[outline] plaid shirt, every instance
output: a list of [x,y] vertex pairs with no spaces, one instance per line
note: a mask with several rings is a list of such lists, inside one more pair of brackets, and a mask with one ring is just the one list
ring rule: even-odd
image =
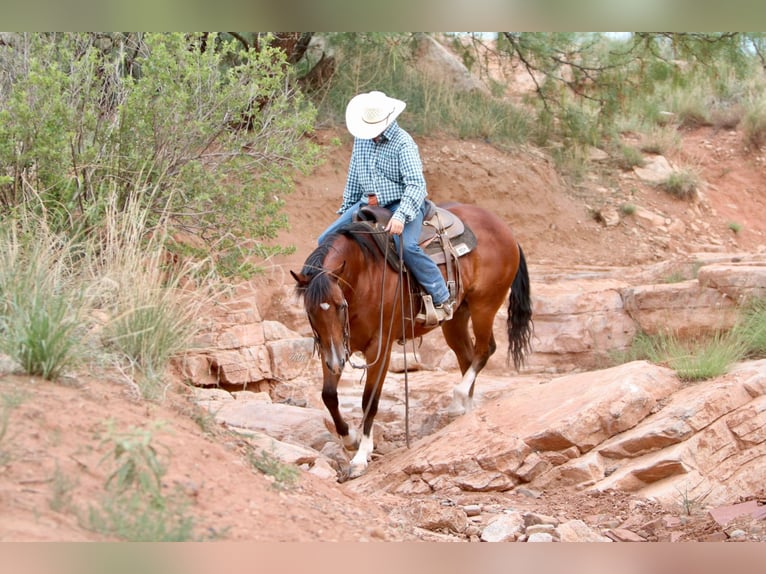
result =
[[411,136],[394,121],[382,134],[382,139],[378,144],[372,139],[355,139],[351,156],[346,185],[343,194],[343,202],[337,213],[342,214],[363,198],[369,193],[376,193],[380,206],[386,206],[396,202],[400,202],[392,217],[406,223],[410,222],[421,207],[427,195],[426,184],[418,148]]

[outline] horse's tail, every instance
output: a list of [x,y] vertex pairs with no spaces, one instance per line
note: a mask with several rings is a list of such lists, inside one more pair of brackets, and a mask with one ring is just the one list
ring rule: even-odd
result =
[[508,357],[513,359],[514,367],[518,370],[522,367],[525,361],[525,355],[531,352],[531,339],[533,331],[532,312],[532,304],[530,294],[530,284],[526,260],[520,245],[519,252],[520,260],[516,275],[512,284],[509,297],[507,325],[509,343],[508,352]]

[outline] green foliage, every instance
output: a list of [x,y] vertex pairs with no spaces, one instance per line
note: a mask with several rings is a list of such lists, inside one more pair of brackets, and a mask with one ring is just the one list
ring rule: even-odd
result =
[[620,206],[620,209],[621,213],[627,216],[634,215],[637,209],[635,205],[631,203],[625,203]]
[[72,243],[48,230],[45,226],[36,223],[18,227],[11,221],[0,221],[0,349],[18,363],[26,373],[54,380],[67,368],[77,363],[80,359],[82,335],[81,322],[82,297],[79,291],[71,284],[70,265],[77,252]]
[[194,518],[186,514],[189,503],[178,490],[168,494],[163,493],[162,480],[168,466],[152,443],[153,430],[132,428],[125,432],[117,432],[114,421],[109,421],[102,444],[108,448],[102,462],[111,461],[111,471],[105,483],[106,494],[99,507],[91,505],[84,525],[89,529],[128,541],[184,541],[193,539]]
[[766,143],[766,98],[760,97],[750,104],[742,120],[743,139],[750,150],[756,151],[762,148]]
[[303,136],[311,130],[316,111],[292,85],[283,53],[265,43],[260,50],[246,50],[234,40],[225,41],[214,35],[203,50],[192,34],[17,34],[12,37],[14,48],[7,85],[0,93],[0,205],[6,209],[22,207],[44,214],[55,230],[90,229],[102,218],[109,196],[116,191],[121,206],[137,191],[144,207],[153,212],[148,231],[164,217],[206,241],[208,246],[224,253],[238,246],[245,237],[260,243],[265,251],[280,252],[280,248],[268,244],[287,223],[280,211],[295,173],[305,172],[316,163],[316,147]]
[[315,95],[321,115],[337,123],[342,123],[346,105],[353,96],[364,91],[379,90],[408,103],[400,122],[413,134],[445,134],[461,138],[479,138],[499,144],[509,145],[523,141],[528,137],[531,127],[529,117],[510,102],[487,94],[474,92],[465,93],[444,82],[432,78],[413,67],[414,51],[419,37],[406,34],[354,34],[330,34],[328,39],[343,65],[338,66],[331,82],[322,93]]
[[298,468],[292,465],[282,463],[276,455],[265,450],[261,450],[260,456],[249,452],[249,458],[250,462],[254,468],[273,479],[273,487],[279,490],[289,489],[297,483],[300,477],[300,472]]
[[732,221],[727,224],[727,226],[730,230],[736,234],[737,234],[742,231],[743,227],[740,223]]
[[760,357],[766,357],[766,298],[761,297],[750,300],[743,308],[738,321],[733,329],[734,335],[741,341],[744,348],[746,356],[753,358]]
[[51,497],[48,502],[51,510],[62,513],[67,512],[71,512],[76,510],[73,500],[73,489],[77,486],[78,481],[63,474],[58,464],[57,464],[50,482],[51,488]]
[[634,147],[625,145],[619,145],[619,154],[616,160],[618,167],[623,170],[627,171],[631,170],[635,167],[642,167],[645,163],[642,152]]
[[692,198],[696,195],[699,184],[699,176],[692,170],[686,169],[672,172],[665,180],[660,183],[660,187],[670,194],[679,199],[688,199]]
[[714,378],[726,373],[731,364],[744,357],[745,349],[740,338],[732,333],[720,333],[707,337],[693,337],[682,339],[671,333],[664,333],[653,336],[639,333],[628,350],[617,359],[621,362],[644,359],[657,364],[665,365],[674,370],[680,379],[686,381],[696,381]]
[[0,470],[10,462],[12,457],[10,451],[6,449],[5,441],[7,434],[12,411],[22,404],[26,397],[14,389],[8,392],[0,393]]

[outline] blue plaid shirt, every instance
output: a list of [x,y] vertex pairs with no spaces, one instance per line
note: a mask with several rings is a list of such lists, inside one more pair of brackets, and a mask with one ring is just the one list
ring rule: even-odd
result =
[[392,217],[406,223],[410,222],[421,207],[427,195],[426,184],[418,148],[411,136],[394,121],[383,133],[381,141],[377,143],[372,139],[355,139],[351,156],[346,185],[343,194],[343,202],[337,213],[341,214],[345,212],[369,193],[376,193],[380,205],[385,206],[400,202]]

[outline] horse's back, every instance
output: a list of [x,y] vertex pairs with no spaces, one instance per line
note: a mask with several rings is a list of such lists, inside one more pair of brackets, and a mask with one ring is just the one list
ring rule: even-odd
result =
[[492,247],[501,247],[518,251],[518,245],[511,227],[501,218],[493,212],[476,205],[453,202],[440,204],[439,205],[458,216],[473,232],[476,236],[479,247],[483,244],[485,249]]

